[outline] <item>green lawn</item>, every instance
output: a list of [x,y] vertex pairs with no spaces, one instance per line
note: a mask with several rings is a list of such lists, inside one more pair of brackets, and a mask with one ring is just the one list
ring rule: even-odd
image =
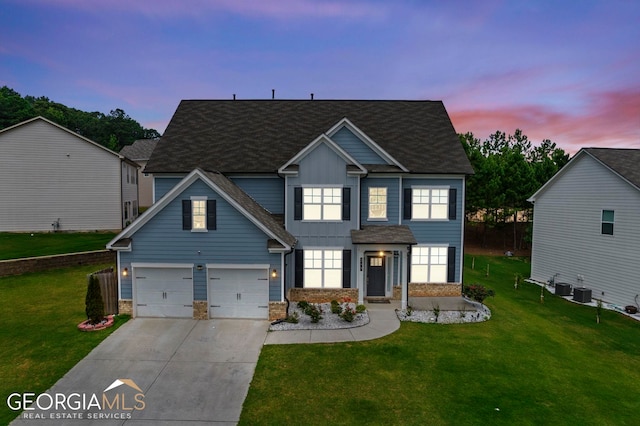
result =
[[86,296],[87,274],[104,268],[109,265],[95,265],[10,277],[0,278],[0,425],[6,424],[19,414],[8,409],[6,402],[8,395],[14,392],[29,392],[40,393],[49,388],[80,360],[120,325],[126,321],[126,317],[120,318],[113,327],[97,332],[84,333],[77,330],[77,325],[86,318],[84,301]]
[[103,250],[108,242],[116,235],[114,233],[102,232],[89,232],[85,233],[0,233],[0,260],[50,255],[97,250]]
[[[264,346],[241,416],[240,424],[283,424],[478,425],[482,424],[523,425],[636,425],[640,408],[640,323],[613,312],[605,311],[601,323],[597,325],[595,308],[577,305],[546,293],[544,304],[540,303],[540,287],[525,283],[516,291],[513,286],[515,272],[529,276],[529,265],[524,259],[475,256],[475,270],[470,270],[471,258],[466,258],[465,283],[482,283],[496,290],[496,297],[485,300],[494,315],[487,323],[448,325],[403,323],[399,331],[382,339],[365,342],[329,344]],[[490,263],[490,276],[485,277],[487,261]]]

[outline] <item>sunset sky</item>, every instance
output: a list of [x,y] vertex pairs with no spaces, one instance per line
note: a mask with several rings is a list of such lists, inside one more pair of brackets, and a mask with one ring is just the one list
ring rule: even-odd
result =
[[301,0],[101,0],[2,0],[0,4],[0,86],[6,85],[24,95],[43,96],[77,109],[107,113],[119,107],[144,126],[163,132],[181,99],[256,99],[269,99],[274,88],[278,99],[308,99],[312,92],[316,99],[380,99],[443,100],[458,133],[471,132],[483,139],[498,129],[510,134],[518,127],[536,143],[548,138],[572,154],[584,146],[640,148],[640,1],[630,0],[519,1]]

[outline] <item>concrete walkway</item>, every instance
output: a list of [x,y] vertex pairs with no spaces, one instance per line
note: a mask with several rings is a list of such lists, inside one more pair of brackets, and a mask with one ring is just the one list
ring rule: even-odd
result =
[[300,330],[272,331],[267,334],[265,344],[289,344],[312,343],[326,343],[356,341],[370,340],[382,337],[394,332],[401,326],[394,309],[400,309],[400,301],[392,301],[388,304],[365,303],[370,318],[370,322],[363,326],[345,329],[321,330]]

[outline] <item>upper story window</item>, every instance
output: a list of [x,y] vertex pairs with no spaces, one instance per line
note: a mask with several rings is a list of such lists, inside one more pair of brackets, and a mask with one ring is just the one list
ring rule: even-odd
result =
[[342,219],[342,188],[323,188],[305,187],[303,190],[303,220],[321,220],[330,221]]
[[449,188],[412,188],[412,219],[448,219],[449,192]]
[[369,219],[377,220],[387,219],[387,187],[370,187],[369,190]]
[[193,197],[189,200],[182,200],[182,226],[183,230],[190,230],[196,232],[205,232],[208,230],[215,230],[217,225],[216,222],[216,200],[209,200],[205,197]]
[[192,206],[192,230],[206,230],[206,200],[191,200]]
[[604,235],[613,235],[614,229],[614,210],[602,210],[601,233]]

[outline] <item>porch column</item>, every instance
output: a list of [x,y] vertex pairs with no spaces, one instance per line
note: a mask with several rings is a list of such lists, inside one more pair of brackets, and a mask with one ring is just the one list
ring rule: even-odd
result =
[[401,261],[402,265],[401,272],[401,287],[402,291],[401,302],[401,309],[407,309],[408,291],[407,274],[407,270],[410,266],[408,263],[408,254],[406,248],[401,251]]

